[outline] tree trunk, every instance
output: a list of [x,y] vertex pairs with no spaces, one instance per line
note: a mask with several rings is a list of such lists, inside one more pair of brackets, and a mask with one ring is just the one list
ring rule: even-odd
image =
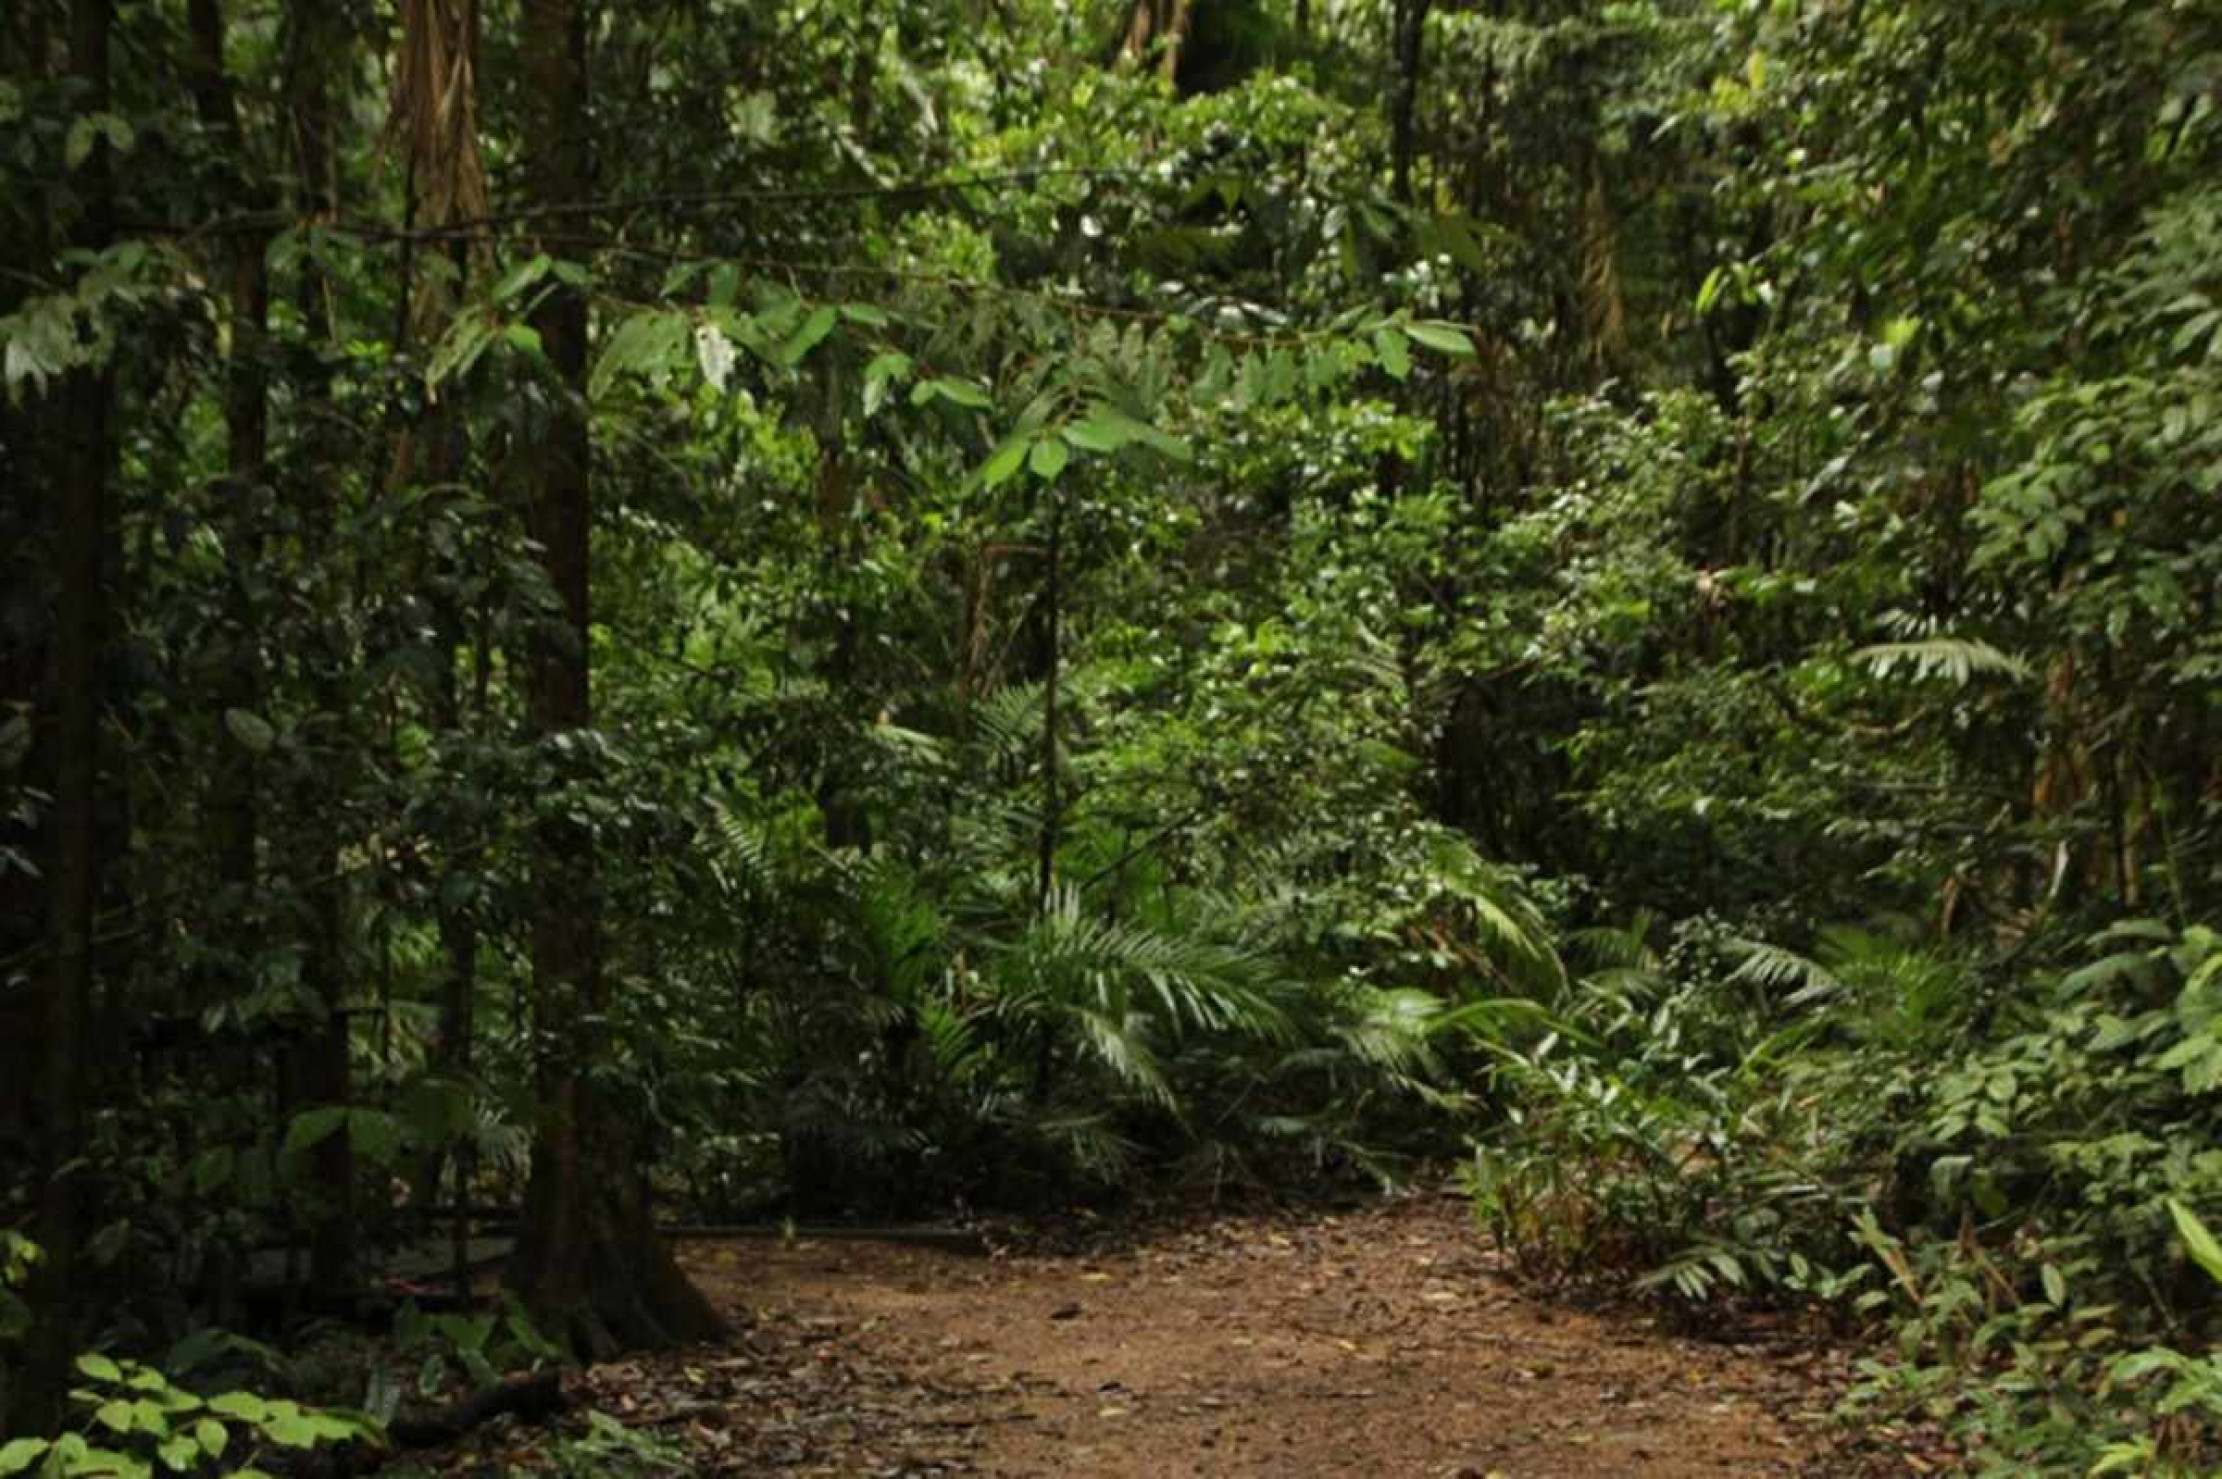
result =
[[1408,205],[1413,199],[1412,173],[1416,146],[1416,118],[1426,19],[1432,0],[1398,0],[1393,8],[1394,26],[1395,82],[1391,100],[1393,191],[1397,200]]
[[1140,66],[1154,46],[1160,48],[1155,63],[1161,76],[1169,83],[1177,80],[1185,44],[1193,24],[1193,0],[1134,0],[1122,35],[1116,60],[1120,66]]
[[[340,862],[342,819],[326,795],[307,798],[307,815],[324,817],[308,859],[304,890],[310,904],[303,972],[318,1001],[318,1013],[292,1051],[289,1078],[292,1096],[301,1104],[346,1104],[352,1097],[350,1018],[346,1015],[345,889]],[[326,218],[336,207],[337,183],[332,150],[337,125],[329,60],[343,50],[327,0],[288,0],[287,94],[294,138],[298,213],[313,220]],[[301,497],[326,500],[310,519],[312,559],[328,570],[339,566],[329,538],[341,515],[340,476],[329,451],[330,393],[322,358],[333,339],[329,287],[313,256],[304,255],[295,287],[297,312],[309,353],[319,357],[302,378]],[[343,1131],[326,1137],[311,1150],[311,1181],[317,1195],[310,1216],[310,1283],[331,1294],[354,1288],[356,1267],[353,1203],[355,1167],[351,1138]],[[311,685],[319,707],[337,731],[346,732],[347,692],[336,668],[342,659],[337,642],[311,643],[311,661],[326,665]]]
[[[55,759],[54,791],[49,824],[49,951],[42,1000],[37,1118],[38,1196],[35,1237],[46,1253],[32,1290],[38,1313],[10,1426],[18,1431],[51,1432],[64,1415],[71,1360],[82,1336],[79,1262],[86,1218],[87,1072],[95,983],[94,934],[103,860],[99,812],[100,714],[106,676],[103,658],[108,622],[105,555],[113,377],[104,366],[72,370],[59,389],[56,408],[55,559],[58,587],[49,700]],[[87,113],[108,107],[112,0],[72,0],[68,59]],[[82,170],[83,210],[72,239],[76,247],[95,252],[107,247],[113,226],[113,185],[107,145],[97,141]]]
[[[29,800],[54,794],[52,735],[46,722],[31,723],[28,737],[20,726],[42,713],[51,670],[52,522],[42,498],[0,497],[0,848],[35,857],[46,847],[45,820]],[[43,1014],[41,993],[0,994],[0,1163],[34,1164],[29,1138],[39,1093],[37,1035]],[[51,413],[42,398],[0,396],[0,488],[28,490],[50,485]],[[44,281],[52,258],[51,187],[40,192],[21,232],[0,239],[0,315],[11,313]],[[48,944],[49,908],[45,881],[25,868],[0,868],[0,959],[31,958]],[[47,6],[20,6],[0,35],[9,74],[43,87],[52,62]]]
[[[265,237],[258,230],[234,236],[228,242],[230,352],[226,376],[227,471],[220,522],[232,575],[227,594],[226,661],[218,702],[223,710],[259,711],[263,684],[256,614],[248,592],[249,572],[261,562],[260,499],[266,476],[268,437],[268,282]],[[190,73],[196,113],[225,159],[215,193],[241,210],[252,212],[264,202],[250,180],[234,90],[225,69],[225,24],[220,0],[189,0],[188,15],[194,54]],[[213,817],[222,915],[252,929],[258,828],[256,797],[259,783],[251,750],[230,744],[213,777]]]
[[[536,909],[531,939],[539,1103],[524,1222],[508,1279],[546,1331],[587,1354],[710,1338],[723,1323],[674,1262],[650,1221],[645,1178],[590,1079],[589,1051],[609,1002],[600,966],[593,837],[557,815],[543,818],[535,836]],[[586,304],[577,290],[566,287],[545,299],[532,315],[555,383],[547,387],[547,424],[531,452],[528,524],[560,608],[560,619],[536,630],[529,663],[529,717],[551,763],[563,763],[558,740],[589,728],[589,444],[583,397],[587,343]],[[528,201],[538,207],[570,205],[589,197],[586,34],[582,0],[526,0],[522,15],[528,129],[523,150]]]

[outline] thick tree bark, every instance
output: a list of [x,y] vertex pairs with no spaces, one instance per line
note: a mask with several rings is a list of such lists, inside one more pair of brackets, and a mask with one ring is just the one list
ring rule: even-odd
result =
[[[485,213],[484,173],[477,140],[477,70],[481,27],[477,0],[407,0],[401,7],[402,29],[389,129],[405,157],[406,218],[430,230],[450,227]],[[455,1085],[467,1084],[472,1071],[479,932],[472,903],[453,894],[452,885],[469,877],[462,859],[478,838],[459,810],[450,819],[444,845],[448,860],[437,907],[437,926],[445,971],[440,985],[437,1069]],[[461,482],[469,467],[469,431],[455,394],[427,405],[398,436],[394,456],[395,485],[418,479],[417,458],[422,447],[421,482],[446,492]],[[477,254],[470,236],[458,235],[448,243],[449,278],[418,282],[413,251],[401,251],[397,355],[416,355],[447,330]],[[465,611],[451,581],[442,578],[433,597],[437,645],[443,659],[433,707],[435,723],[453,745],[466,731],[458,665],[468,647]],[[452,1276],[458,1305],[469,1302],[469,1217],[459,1212],[449,1226]],[[448,1146],[428,1150],[415,1171],[415,1196],[422,1207],[435,1205],[450,1158]],[[476,1162],[467,1141],[454,1148],[455,1205],[468,1205]],[[441,557],[428,547],[422,558],[435,567]]]
[[[650,1222],[646,1184],[628,1142],[589,1082],[590,1051],[609,1000],[600,967],[593,839],[566,819],[552,814],[541,822],[535,841],[537,900],[532,937],[539,1107],[524,1222],[509,1278],[545,1330],[588,1354],[709,1338],[723,1328],[717,1314],[678,1268]],[[586,304],[576,289],[551,294],[532,316],[551,372],[543,430],[531,455],[528,524],[559,606],[559,620],[542,624],[532,643],[529,666],[531,724],[555,764],[564,762],[558,741],[590,727],[589,646],[589,444],[583,395],[587,344]],[[523,156],[528,196],[536,206],[560,206],[589,198],[585,13],[582,0],[525,0],[522,24],[528,123]]]
[[[37,1117],[38,1195],[35,1235],[45,1253],[33,1290],[38,1314],[10,1426],[19,1431],[51,1432],[64,1414],[71,1359],[81,1338],[80,1263],[88,1190],[83,1162],[89,1117],[88,1069],[95,984],[95,926],[103,866],[99,803],[101,706],[106,684],[104,656],[109,618],[106,562],[113,380],[105,366],[72,370],[59,389],[55,413],[54,548],[58,588],[47,722],[52,726],[55,780],[49,827],[49,947],[42,999]],[[108,107],[112,0],[72,0],[68,57],[86,112]],[[83,210],[73,235],[74,246],[95,252],[108,245],[113,229],[113,184],[106,144],[98,142],[83,168]]]

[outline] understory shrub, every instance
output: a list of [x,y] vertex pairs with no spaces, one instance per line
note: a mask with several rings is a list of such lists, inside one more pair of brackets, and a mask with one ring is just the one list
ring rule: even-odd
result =
[[1736,1298],[1807,1304],[1841,1323],[1887,1331],[1845,1407],[1859,1420],[1942,1423],[1986,1472],[2205,1472],[2216,1459],[2222,1394],[2208,1350],[2217,1304],[2201,1217],[2222,1205],[2222,935],[2153,921],[2121,921],[2083,943],[2083,963],[2046,972],[1905,943],[1887,932],[1829,931],[1809,955],[1727,938],[1701,920],[1654,944],[1655,924],[1578,940],[1595,965],[1557,1003],[1555,1029],[1503,1053],[1492,1075],[1505,1119],[1478,1142],[1468,1174],[1478,1215],[1526,1274],[1547,1281],[1632,1281],[1694,1313]]

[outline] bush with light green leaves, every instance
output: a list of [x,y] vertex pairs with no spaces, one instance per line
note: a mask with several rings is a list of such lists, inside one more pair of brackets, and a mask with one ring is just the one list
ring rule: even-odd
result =
[[70,1392],[85,1416],[81,1427],[52,1438],[24,1437],[0,1444],[0,1476],[111,1476],[115,1479],[149,1479],[156,1474],[223,1474],[235,1479],[259,1479],[266,1474],[254,1461],[273,1451],[310,1449],[355,1441],[382,1442],[379,1426],[367,1417],[237,1390],[205,1398],[177,1387],[161,1372],[136,1362],[85,1353],[75,1363],[86,1384]]

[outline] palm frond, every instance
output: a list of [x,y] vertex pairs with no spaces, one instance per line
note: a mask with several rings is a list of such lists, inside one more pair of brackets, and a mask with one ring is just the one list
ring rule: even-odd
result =
[[1852,660],[1881,678],[1903,670],[1916,680],[1943,678],[1964,687],[1978,676],[1996,676],[2027,682],[2033,674],[2028,662],[1981,640],[1939,636],[1914,640],[1871,645],[1852,653]]
[[1789,990],[1788,1003],[1794,1005],[1842,997],[1848,991],[1845,982],[1820,962],[1784,948],[1753,940],[1740,940],[1735,942],[1743,957],[1729,978],[1774,990]]
[[1465,839],[1446,833],[1430,839],[1427,857],[1438,888],[1464,906],[1492,964],[1511,981],[1541,992],[1554,992],[1567,982],[1564,965],[1551,943],[1549,926],[1510,872],[1483,859]]
[[1623,925],[1595,926],[1574,931],[1565,936],[1568,953],[1603,972],[1613,970],[1650,973],[1661,969],[1662,958],[1650,939],[1661,918],[1651,910],[1639,910]]

